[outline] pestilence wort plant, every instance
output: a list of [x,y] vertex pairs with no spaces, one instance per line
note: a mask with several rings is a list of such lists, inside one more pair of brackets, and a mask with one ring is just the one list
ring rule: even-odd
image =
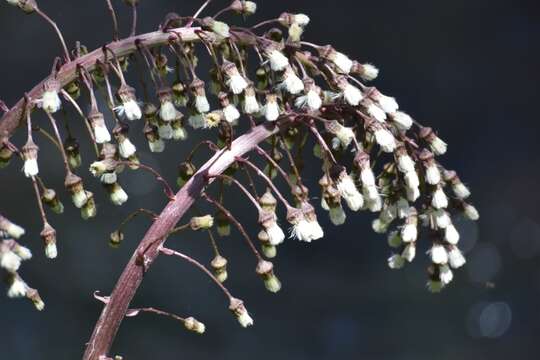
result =
[[[192,316],[184,318],[155,308],[129,309],[129,305],[150,266],[160,254],[185,260],[208,275],[225,294],[230,310],[244,328],[255,323],[243,301],[235,297],[225,285],[228,276],[226,259],[215,238],[229,236],[233,226],[242,236],[256,261],[255,271],[271,293],[279,292],[281,283],[270,260],[287,238],[309,243],[325,236],[317,217],[325,211],[334,225],[342,225],[355,212],[368,211],[378,215],[371,225],[376,233],[387,233],[391,254],[387,261],[390,269],[401,269],[416,258],[417,243],[425,240],[429,260],[427,289],[437,293],[451,283],[454,271],[465,264],[453,218],[460,214],[473,221],[480,216],[469,200],[470,192],[455,171],[446,168],[438,160],[447,150],[447,145],[432,128],[422,125],[400,109],[396,100],[368,84],[377,77],[379,70],[371,64],[356,61],[331,46],[302,40],[311,19],[307,15],[287,13],[252,26],[233,26],[219,20],[227,11],[246,17],[256,12],[258,6],[252,1],[235,0],[213,16],[202,16],[211,1],[207,0],[192,17],[170,13],[154,33],[137,34],[137,0],[124,0],[131,10],[133,20],[130,35],[122,39],[118,28],[117,13],[110,0],[106,1],[113,21],[113,40],[92,52],[80,43],[69,49],[58,26],[31,0],[6,0],[10,4],[46,20],[59,37],[62,53],[53,64],[51,74],[10,109],[2,103],[4,114],[0,122],[0,166],[5,167],[12,161],[21,162],[23,175],[30,180],[43,224],[42,236],[45,257],[55,259],[59,253],[57,233],[48,218],[47,212],[63,213],[64,205],[60,198],[67,195],[84,220],[96,217],[98,197],[86,189],[82,176],[89,172],[101,183],[112,204],[120,206],[128,201],[128,193],[120,184],[128,169],[150,172],[162,184],[168,203],[160,214],[143,208],[129,215],[110,236],[110,245],[119,246],[124,238],[124,227],[139,215],[147,216],[153,221],[109,297],[96,296],[105,306],[86,348],[84,359],[105,359],[122,320],[146,311],[181,321],[188,330],[203,334],[206,326]],[[8,297],[30,299],[39,311],[46,307],[37,290],[31,288],[21,276],[21,264],[33,256],[20,242],[26,231],[6,217],[0,215],[0,266],[6,274]],[[164,152],[169,141],[184,141],[192,131],[204,132],[206,139],[189,151],[174,155],[178,160],[178,193],[158,172],[138,160],[138,148],[145,146],[153,153]],[[166,247],[167,238],[182,231],[208,232],[215,257],[206,265],[177,250]],[[40,174],[39,140],[54,142],[62,157],[65,171],[65,189],[50,189]],[[84,125],[96,158],[82,160],[78,142],[68,130],[61,132],[57,114],[67,106],[75,109]],[[258,243],[228,208],[222,193],[226,187],[236,190],[257,211]],[[320,164],[320,204],[313,203],[313,193],[304,180],[306,156],[311,164]],[[181,226],[181,218],[197,203],[214,209],[213,215],[199,213]],[[196,164],[193,157],[202,146],[215,153],[205,164]],[[26,143],[17,146],[11,139],[17,129],[26,133]],[[202,57],[210,59],[210,69],[198,66]],[[278,176],[287,188],[278,188]],[[45,113],[45,123],[36,113]],[[259,195],[257,186],[266,189]]]

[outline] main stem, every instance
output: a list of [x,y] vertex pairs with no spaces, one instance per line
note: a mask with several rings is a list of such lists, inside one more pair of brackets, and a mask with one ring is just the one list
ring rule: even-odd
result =
[[103,310],[84,353],[83,360],[100,360],[100,356],[106,356],[111,347],[116,334],[134,296],[142,281],[144,274],[159,255],[159,249],[165,242],[168,235],[199,196],[208,182],[213,180],[206,175],[222,174],[234,161],[236,157],[241,156],[252,150],[262,141],[277,132],[278,126],[259,125],[246,134],[236,139],[232,144],[230,150],[224,149],[215,154],[182,188],[168,204],[152,225],[138,246],[119,279],[113,292]]

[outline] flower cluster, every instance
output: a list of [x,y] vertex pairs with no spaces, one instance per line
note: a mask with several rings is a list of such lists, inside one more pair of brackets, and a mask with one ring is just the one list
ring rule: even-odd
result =
[[[252,160],[244,153],[231,159],[232,165],[222,174],[207,173],[211,166],[203,166],[198,179],[206,181],[202,198],[215,207],[216,215],[193,216],[188,224],[171,230],[170,235],[182,230],[207,232],[211,240],[213,257],[209,264],[213,271],[186,255],[160,246],[158,252],[187,260],[210,275],[229,298],[231,311],[243,327],[252,326],[253,320],[241,300],[233,297],[223,284],[228,278],[228,260],[221,253],[212,233],[215,227],[219,236],[231,236],[231,224],[236,227],[256,259],[255,273],[261,278],[267,290],[273,293],[280,291],[282,285],[270,260],[288,237],[307,243],[323,238],[325,234],[308,188],[303,181],[306,147],[313,147],[314,159],[309,159],[311,170],[320,168],[320,208],[327,212],[331,223],[337,226],[345,224],[351,213],[366,211],[377,215],[371,226],[376,233],[386,234],[392,253],[387,260],[390,269],[401,269],[416,258],[417,249],[426,248],[429,261],[427,288],[438,293],[453,280],[455,270],[467,262],[459,247],[460,235],[454,223],[457,215],[478,221],[478,212],[469,200],[471,193],[456,172],[445,167],[439,160],[449,148],[432,128],[422,125],[401,109],[395,98],[367,84],[377,78],[379,71],[374,65],[357,61],[330,45],[320,45],[302,40],[311,20],[306,14],[283,13],[279,17],[248,28],[230,26],[217,18],[226,10],[246,16],[256,13],[257,5],[251,1],[236,0],[214,17],[192,17],[187,28],[170,28],[168,21],[155,37],[167,32],[168,42],[135,40],[133,55],[103,47],[100,57],[77,48],[77,56],[82,58],[75,77],[66,85],[56,70],[42,85],[39,98],[26,100],[28,138],[20,152],[24,175],[32,180],[40,203],[46,257],[57,258],[56,232],[46,218],[43,203],[56,213],[65,211],[55,190],[46,188],[39,176],[38,146],[32,136],[32,109],[39,106],[50,120],[54,135],[50,135],[64,157],[66,190],[84,220],[96,217],[99,198],[85,189],[82,178],[73,172],[82,162],[78,142],[70,133],[63,140],[53,116],[62,108],[64,99],[75,105],[83,119],[96,154],[88,170],[103,186],[111,203],[121,206],[129,199],[118,178],[126,168],[150,171],[164,186],[169,200],[174,201],[174,194],[166,180],[152,168],[140,163],[135,131],[139,130],[151,153],[163,153],[170,141],[183,141],[195,129],[205,135],[206,140],[196,145],[179,165],[178,187],[189,186],[198,169],[193,159],[196,151],[203,146],[219,152],[215,161],[233,147],[239,134],[246,134],[238,146],[254,149],[260,159]],[[30,259],[31,253],[15,241],[24,231],[0,216],[0,266],[10,274],[9,297],[30,297],[39,309],[44,307],[35,290],[30,289],[17,273],[21,261]],[[225,206],[227,188],[235,186],[247,197],[255,209],[261,253],[242,224]],[[135,57],[137,62],[142,91],[129,84],[128,71]],[[16,149],[1,139],[0,166],[6,166]],[[247,144],[250,131],[257,128],[269,131],[265,142]],[[113,111],[111,118],[98,104],[94,87],[104,88],[103,99]],[[183,321],[188,330],[203,333],[206,327],[192,317]],[[120,228],[109,236],[111,245],[118,248],[125,236]],[[81,85],[90,94],[90,108],[78,105]],[[245,187],[239,179],[240,169],[251,185]],[[285,181],[288,190],[278,188],[277,175]],[[212,192],[214,183],[221,184],[216,201]],[[192,30],[191,38],[183,37],[181,30]],[[26,1],[10,1],[14,5],[23,7]],[[259,184],[264,183],[265,191],[259,196]],[[258,30],[267,25],[276,25],[264,32]],[[141,255],[141,265],[151,264]],[[202,69],[200,64],[211,64],[209,69]],[[201,56],[208,56],[210,61],[200,61]],[[193,31],[192,21],[200,26]],[[81,108],[91,109],[85,115]],[[181,23],[185,18],[172,19]]]
[[32,258],[32,254],[29,249],[19,244],[17,240],[22,237],[25,233],[24,229],[8,220],[0,214],[0,269],[3,269],[7,274],[6,280],[8,285],[7,295],[11,298],[27,298],[32,301],[36,309],[40,311],[44,309],[44,304],[36,290],[29,287],[19,274],[19,271],[23,261],[26,261]]

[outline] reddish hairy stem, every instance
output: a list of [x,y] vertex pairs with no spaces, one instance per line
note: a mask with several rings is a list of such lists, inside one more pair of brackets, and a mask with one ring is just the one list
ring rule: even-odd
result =
[[[120,277],[108,302],[105,306],[96,325],[83,358],[85,360],[99,360],[101,356],[107,355],[122,321],[129,309],[129,305],[142,281],[144,273],[159,255],[159,250],[165,242],[168,235],[199,196],[207,184],[213,180],[206,175],[211,174],[220,174],[228,168],[237,158],[252,150],[256,145],[277,132],[279,127],[261,125],[254,128],[244,135],[239,137],[233,142],[230,150],[224,149],[215,154],[184,186],[168,204],[152,225],[138,246]],[[141,256],[144,266],[141,265]]]

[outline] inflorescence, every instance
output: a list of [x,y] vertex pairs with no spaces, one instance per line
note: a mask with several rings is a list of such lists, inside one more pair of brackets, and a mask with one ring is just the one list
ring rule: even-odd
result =
[[[343,225],[351,212],[368,211],[378,215],[371,225],[376,233],[388,233],[388,243],[392,250],[387,266],[398,270],[415,259],[418,247],[426,248],[429,261],[427,288],[437,293],[453,280],[453,271],[466,263],[459,246],[460,236],[454,224],[457,215],[475,221],[479,214],[469,201],[470,191],[455,172],[442,165],[438,159],[447,152],[447,145],[433,129],[422,125],[400,109],[398,102],[368,83],[377,78],[379,70],[373,65],[356,61],[329,45],[319,45],[301,40],[311,20],[307,15],[287,13],[251,27],[232,26],[217,19],[228,10],[248,17],[258,9],[255,2],[236,0],[214,17],[172,17],[161,25],[161,31],[170,34],[166,45],[146,44],[135,37],[136,52],[120,58],[105,45],[102,50],[105,60],[97,62],[92,72],[80,65],[76,79],[63,87],[57,78],[62,62],[55,67],[39,98],[26,100],[27,143],[19,150],[5,138],[0,149],[0,165],[6,166],[14,154],[24,160],[23,173],[33,181],[44,224],[42,235],[47,258],[57,257],[56,232],[48,222],[43,205],[60,214],[64,209],[55,190],[49,189],[39,177],[39,148],[34,139],[33,111],[39,109],[47,114],[53,131],[49,138],[57,144],[64,158],[66,191],[85,220],[96,216],[96,199],[74,172],[82,163],[77,141],[69,132],[64,136],[58,131],[56,115],[62,107],[71,104],[79,111],[97,153],[97,159],[90,164],[90,171],[103,185],[112,203],[122,205],[128,201],[128,194],[121,185],[120,176],[126,167],[151,171],[160,179],[160,175],[139,162],[134,129],[141,129],[150,152],[163,153],[168,141],[184,141],[190,132],[198,128],[214,140],[201,143],[216,151],[228,148],[236,136],[258,125],[277,128],[277,132],[255,148],[253,160],[241,156],[224,174],[207,174],[207,181],[221,185],[218,195],[209,195],[209,185],[201,198],[215,208],[215,215],[196,216],[178,230],[208,231],[215,255],[210,264],[212,272],[186,255],[163,247],[162,253],[186,259],[205,271],[219,284],[226,282],[228,260],[221,254],[213,235],[214,227],[219,236],[230,236],[232,224],[242,235],[257,261],[256,271],[269,291],[276,292],[282,287],[268,259],[276,256],[278,247],[289,237],[309,243],[324,236],[308,187],[302,179],[305,149],[312,146],[314,158],[321,165],[320,205],[334,225]],[[30,259],[30,252],[15,241],[25,231],[0,216],[0,233],[4,239],[0,247],[0,264],[9,274],[9,297],[29,296],[39,308],[43,306],[38,294],[25,284],[17,273],[21,261]],[[224,204],[223,188],[227,186],[234,187],[247,198],[258,214],[260,253],[245,229]],[[197,146],[179,166],[178,186],[184,186],[199,170],[192,158]],[[230,309],[244,327],[254,323],[242,301],[233,297],[223,288],[230,301]],[[179,28],[197,25],[197,41],[183,41]],[[127,79],[128,69],[134,67],[139,74],[141,95]],[[80,44],[63,62],[75,61],[89,53]],[[190,318],[185,321],[186,328],[202,333],[205,326]],[[111,234],[111,245],[118,246],[125,237],[120,228]],[[80,111],[83,92],[88,94],[91,109],[85,114]],[[7,0],[31,13],[33,1]],[[276,186],[278,175],[287,182],[290,197]],[[208,56],[212,65],[209,70],[200,68],[199,57]],[[99,109],[96,96],[103,96],[108,109]],[[250,181],[245,186],[237,179],[244,173]],[[262,183],[266,191],[259,196],[255,188]]]

